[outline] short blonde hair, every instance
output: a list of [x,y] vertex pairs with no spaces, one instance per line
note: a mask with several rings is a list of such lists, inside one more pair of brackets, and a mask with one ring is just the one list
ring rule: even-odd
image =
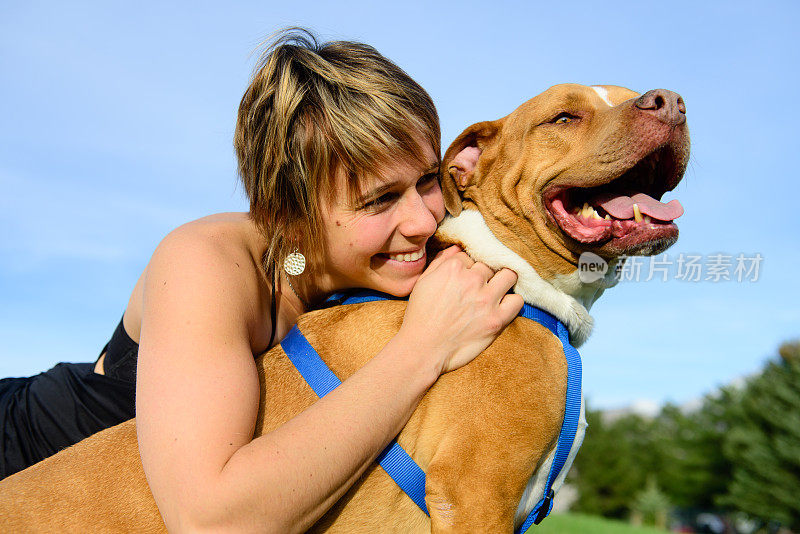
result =
[[270,275],[296,245],[312,257],[322,253],[324,236],[320,212],[322,200],[330,201],[334,197],[336,172],[341,172],[347,179],[348,192],[354,199],[364,175],[400,158],[429,165],[420,142],[429,142],[437,156],[440,152],[440,130],[437,112],[429,95],[401,69],[370,46],[358,42],[338,41],[319,44],[313,34],[300,27],[281,31],[264,49],[239,108],[234,142],[238,159],[238,170],[250,202],[250,215],[268,242],[264,263]]

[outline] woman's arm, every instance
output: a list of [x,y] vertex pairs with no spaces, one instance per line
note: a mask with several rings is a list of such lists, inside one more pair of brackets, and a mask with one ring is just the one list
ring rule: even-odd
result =
[[[170,235],[158,248],[149,265],[145,285],[137,390],[137,426],[144,471],[169,530],[209,530],[301,532],[310,527],[350,486],[405,424],[425,391],[453,361],[466,340],[472,342],[481,336],[491,342],[513,307],[504,300],[500,321],[500,300],[511,284],[486,284],[489,275],[481,268],[470,271],[470,261],[450,250],[437,259],[421,279],[400,332],[374,359],[344,382],[340,387],[273,432],[252,440],[259,399],[259,385],[249,339],[249,322],[255,319],[251,305],[255,289],[243,283],[226,244],[180,231]],[[463,318],[446,306],[432,304],[449,299],[434,287],[449,280],[470,282],[475,289],[460,289],[460,307],[467,303]],[[461,329],[426,329],[442,313],[447,324],[456,323]],[[495,298],[492,305],[474,302]],[[482,325],[478,315],[490,316]],[[424,348],[419,339],[429,340]]]

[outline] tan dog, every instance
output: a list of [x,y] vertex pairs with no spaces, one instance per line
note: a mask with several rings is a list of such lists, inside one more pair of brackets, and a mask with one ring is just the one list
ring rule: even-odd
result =
[[[554,87],[527,102],[505,118],[473,125],[459,136],[444,155],[442,180],[449,216],[436,234],[440,245],[457,242],[474,258],[496,268],[508,266],[520,274],[515,290],[530,303],[551,312],[568,327],[573,345],[582,345],[592,329],[589,308],[600,294],[615,283],[613,268],[623,254],[656,254],[673,244],[679,231],[671,221],[683,211],[675,200],[666,205],[657,200],[680,181],[688,159],[689,141],[682,99],[673,92],[658,90],[641,95],[616,86],[589,87],[569,84]],[[562,421],[567,367],[559,340],[538,323],[518,317],[482,355],[460,370],[443,375],[430,389],[397,440],[427,473],[426,502],[432,517],[428,519],[380,468],[374,465],[312,529],[316,532],[512,532],[539,499]],[[100,433],[0,483],[0,529],[9,532],[157,532],[165,530],[141,469],[133,420]],[[405,302],[385,301],[341,306],[302,315],[298,326],[342,381],[378,352],[401,325]],[[317,398],[278,346],[257,358],[262,391],[255,436],[269,432],[312,404]],[[581,253],[589,250],[611,262],[607,275],[591,282],[582,282],[576,267]],[[585,422],[580,426],[565,473],[582,438]]]

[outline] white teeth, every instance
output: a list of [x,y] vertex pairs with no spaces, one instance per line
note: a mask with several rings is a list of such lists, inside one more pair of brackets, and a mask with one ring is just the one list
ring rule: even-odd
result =
[[643,221],[643,217],[639,209],[638,204],[634,203],[633,206],[634,218],[636,222],[641,222]]
[[416,261],[423,257],[424,253],[424,249],[421,249],[415,253],[405,254],[389,255],[389,258],[393,260],[403,262],[407,262]]

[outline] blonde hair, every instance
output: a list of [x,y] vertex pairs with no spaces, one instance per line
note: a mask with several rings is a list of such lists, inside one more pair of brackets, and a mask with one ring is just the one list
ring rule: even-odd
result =
[[359,193],[359,181],[371,171],[398,158],[409,159],[428,165],[420,142],[430,143],[438,157],[440,150],[440,133],[438,117],[430,96],[402,70],[370,46],[358,42],[338,41],[319,44],[313,34],[301,28],[282,30],[264,49],[239,108],[234,142],[238,160],[238,170],[250,202],[250,216],[269,243],[263,261],[272,278],[275,269],[296,246],[312,258],[323,252],[321,201],[330,201],[335,193],[336,172],[344,173],[351,200]]

